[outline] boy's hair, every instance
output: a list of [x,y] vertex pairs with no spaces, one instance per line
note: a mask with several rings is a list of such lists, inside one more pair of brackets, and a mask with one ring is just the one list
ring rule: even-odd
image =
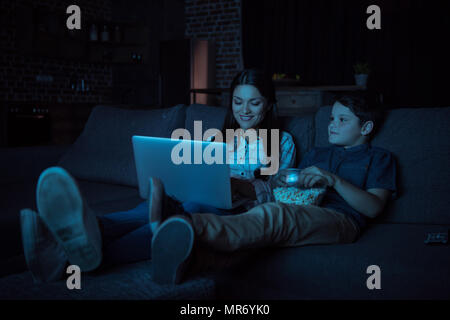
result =
[[345,93],[336,97],[335,101],[338,102],[348,108],[359,118],[361,126],[368,121],[372,121],[374,125],[373,129],[368,136],[369,139],[374,138],[373,137],[380,128],[384,120],[385,115],[377,98],[376,95],[371,95],[367,93]]

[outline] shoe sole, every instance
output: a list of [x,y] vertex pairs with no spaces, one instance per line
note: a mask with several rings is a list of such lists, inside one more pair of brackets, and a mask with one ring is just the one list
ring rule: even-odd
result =
[[76,183],[73,179],[63,168],[53,167],[44,171],[39,178],[37,188],[37,206],[40,214],[49,229],[55,237],[56,241],[64,248],[68,259],[71,264],[79,266],[82,271],[91,271],[98,267],[101,261],[101,248],[98,248],[90,238],[84,224],[83,209],[83,200]]
[[155,188],[155,184],[160,184],[160,188],[164,188],[163,187],[162,183],[155,180],[155,178],[150,179],[151,183],[149,183],[149,200],[148,198],[149,204],[149,219],[150,223],[160,223],[162,219],[162,203],[164,196],[164,191],[162,192],[160,202],[161,200],[160,209],[161,210],[154,210],[153,206],[155,205],[153,197]]
[[189,257],[192,250],[194,239],[194,232],[192,227],[186,220],[179,218],[173,218],[163,222],[154,235],[152,241],[152,277],[154,282],[161,284],[178,284],[181,280],[186,262]]
[[[46,229],[45,224],[38,213],[30,209],[21,209],[20,214],[22,241],[25,260],[35,284],[39,284],[56,281],[60,280],[65,272],[67,264],[67,260],[65,253],[60,245],[53,242],[54,238]],[[46,237],[52,237],[51,239]]]
[[[37,235],[37,218],[36,213],[29,209],[22,209],[20,212],[20,216],[21,232],[24,255],[27,265],[30,270],[36,270],[35,273],[42,273],[40,266],[34,254],[36,249],[35,244],[35,239]],[[39,278],[37,278],[38,281],[41,282]],[[35,275],[32,273],[33,277]]]

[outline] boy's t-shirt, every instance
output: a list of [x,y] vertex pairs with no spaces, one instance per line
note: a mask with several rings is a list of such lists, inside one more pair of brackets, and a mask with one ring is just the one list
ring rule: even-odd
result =
[[[332,147],[315,148],[308,153],[297,168],[302,169],[312,166],[315,166],[332,173],[360,188],[366,190],[375,188],[384,189],[392,191],[394,196],[396,195],[396,163],[395,159],[390,152],[382,148],[374,147],[367,143],[348,148],[333,145]],[[362,229],[366,226],[366,217],[354,209],[332,188],[328,188],[322,200],[321,207],[330,208],[342,213],[351,215]]]

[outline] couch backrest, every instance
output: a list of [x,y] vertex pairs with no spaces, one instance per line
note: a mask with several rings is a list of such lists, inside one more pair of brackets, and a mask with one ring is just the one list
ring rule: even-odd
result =
[[[225,119],[227,112],[227,108],[223,107],[216,107],[199,104],[193,104],[186,107],[186,116],[185,123],[184,127],[189,131],[191,135],[191,139],[194,139],[194,121],[201,121],[202,132],[201,133],[202,136],[209,129],[217,129],[221,130],[224,125]],[[200,140],[199,138],[194,140]]]
[[[450,107],[444,108],[408,108],[394,109],[389,111],[385,122],[381,129],[372,141],[372,145],[384,148],[392,152],[398,161],[398,181],[397,186],[399,191],[397,200],[391,201],[387,209],[375,222],[405,223],[450,224],[450,197],[447,193],[450,180],[450,172],[448,168],[450,157]],[[320,109],[315,115],[315,147],[328,146],[327,129],[331,107],[327,106]]]
[[[376,222],[450,224],[450,198],[447,194],[450,173],[448,169],[450,150],[450,129],[447,123],[450,115],[450,108],[438,108],[396,109],[389,112],[385,123],[373,141],[373,145],[390,150],[398,160],[398,199],[392,201],[383,215],[376,219]],[[59,165],[65,167],[77,178],[100,182],[137,186],[137,180],[131,141],[132,134],[169,137],[175,129],[184,127],[193,134],[194,120],[202,120],[202,133],[211,128],[222,128],[226,113],[226,108],[212,107],[201,105],[193,105],[154,110],[124,110],[115,108],[95,107],[81,135],[67,153],[60,159]],[[328,146],[327,129],[331,107],[326,106],[319,109],[316,114],[311,116],[282,118],[282,129],[290,132],[294,139],[297,149],[297,164],[313,146]]]
[[58,164],[66,169],[77,178],[92,181],[118,184],[137,187],[138,183],[132,145],[132,135],[154,136],[170,138],[173,130],[184,127],[185,113],[186,108],[183,104],[171,108],[147,110],[134,110],[100,106],[95,107],[91,113],[83,131],[76,141],[61,159]]
[[313,148],[314,144],[314,133],[315,131],[314,114],[306,115],[302,117],[284,117],[280,118],[281,125],[281,129],[291,134],[293,138],[296,148],[296,162],[295,167],[299,164],[305,155]]
[[[304,155],[312,148],[314,140],[314,114],[302,117],[284,117],[280,118],[281,127],[292,135],[296,146],[296,162],[299,163]],[[194,104],[187,107],[186,112],[185,128],[191,133],[191,138],[194,138],[194,121],[202,120],[202,134],[207,130],[213,128],[222,129],[227,112],[227,108],[221,107],[215,107],[198,104]]]

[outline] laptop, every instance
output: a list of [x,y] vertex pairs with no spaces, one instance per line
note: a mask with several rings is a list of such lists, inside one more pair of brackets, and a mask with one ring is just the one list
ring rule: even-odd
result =
[[163,183],[166,194],[182,202],[189,201],[209,205],[221,209],[232,209],[246,201],[240,197],[232,199],[230,179],[230,168],[226,161],[226,143],[189,140],[178,140],[167,138],[139,136],[133,136],[132,141],[138,180],[140,197],[148,200],[149,184],[149,177],[158,177]]

